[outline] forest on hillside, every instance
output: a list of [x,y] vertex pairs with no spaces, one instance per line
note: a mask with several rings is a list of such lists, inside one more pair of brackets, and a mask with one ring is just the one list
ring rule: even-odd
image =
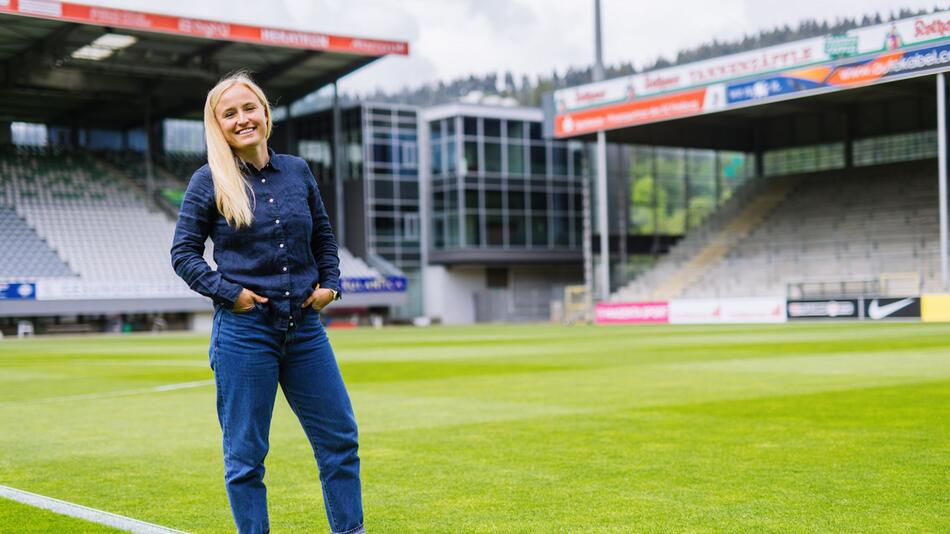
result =
[[[475,91],[488,95],[513,98],[522,106],[539,106],[542,94],[557,89],[592,82],[592,65],[570,68],[563,74],[553,73],[532,77],[521,73],[520,78],[510,72],[505,72],[501,81],[498,73],[477,74],[417,87],[406,87],[398,91],[381,91],[358,98],[347,94],[347,101],[361,100],[427,106],[453,102]],[[866,15],[859,19],[851,18],[838,19],[832,22],[806,19],[793,26],[787,25],[763,30],[738,40],[726,41],[713,40],[690,49],[679,51],[673,59],[660,57],[644,68],[638,69],[629,62],[605,66],[605,74],[608,79],[640,72],[646,72],[667,67],[824,35],[842,33],[859,28],[929,13],[937,9],[914,10],[903,8],[884,18],[879,14]]]

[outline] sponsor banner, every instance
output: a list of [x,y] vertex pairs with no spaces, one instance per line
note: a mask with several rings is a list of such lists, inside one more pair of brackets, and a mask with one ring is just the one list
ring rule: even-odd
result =
[[787,321],[786,310],[786,299],[779,297],[756,297],[752,298],[694,299],[674,299],[669,302],[669,322],[673,324],[762,323],[783,323]]
[[950,294],[924,294],[921,298],[921,317],[924,322],[950,322]]
[[200,296],[191,290],[184,282],[177,281],[152,283],[132,282],[97,282],[70,280],[49,280],[36,282],[36,300],[48,301],[69,300],[133,299],[193,298]]
[[950,37],[950,10],[857,29],[841,34],[832,34],[714,58],[556,91],[554,97],[557,113],[562,113],[619,102],[702,85],[733,80],[837,60],[844,58],[910,48]]
[[[0,284],[0,299],[9,298],[4,295],[25,293],[28,289],[32,289],[32,297],[18,297],[46,301],[73,300],[193,298],[201,296],[189,288],[184,282],[176,281],[152,283],[126,282],[95,282],[71,280],[42,280],[34,284],[6,284],[7,288]],[[392,276],[384,278],[341,278],[343,293],[405,292],[407,285],[406,277]]]
[[407,278],[399,276],[389,276],[384,278],[351,278],[345,277],[341,279],[342,292],[344,296],[348,293],[368,293],[391,292],[405,292],[407,288]]
[[904,298],[873,298],[864,300],[865,309],[864,317],[871,320],[880,320],[894,318],[921,318],[921,303],[920,298],[914,297],[906,297]]
[[557,113],[563,113],[637,99],[741,77],[788,68],[808,63],[831,59],[818,53],[822,45],[821,37],[808,40],[785,44],[648,72],[555,91],[554,97]]
[[[855,30],[843,34],[814,38],[776,46],[555,91],[555,136],[565,137],[606,129],[635,125],[721,110],[734,106],[762,103],[768,99],[804,96],[813,91],[843,89],[859,85],[878,83],[902,76],[912,76],[923,72],[945,70],[950,66],[950,10]],[[632,113],[624,113],[642,102],[649,110],[651,101],[678,102],[703,89],[715,92],[703,106],[677,106],[677,113]]]
[[399,55],[409,55],[407,42],[359,38],[312,32],[271,28],[149,13],[47,0],[0,0],[0,11],[35,17],[62,20],[102,26],[194,36],[212,39],[255,43],[290,48],[331,51],[370,56]]
[[706,95],[706,88],[679,94],[634,101],[600,109],[582,111],[557,117],[555,121],[555,136],[559,137],[583,134],[602,130],[666,120],[694,115],[702,112]]
[[600,324],[660,324],[669,322],[669,304],[665,301],[655,301],[651,302],[605,303],[597,304],[595,310],[595,323]]
[[876,83],[887,78],[913,74],[922,70],[938,69],[950,65],[950,42],[909,51],[887,53],[860,61],[850,62],[835,66],[823,66],[785,73],[779,76],[728,85],[726,89],[727,105],[743,103],[818,89],[826,88],[840,88],[856,85]]
[[18,283],[16,282],[0,283],[0,300],[36,300],[36,284],[29,282]]
[[858,319],[861,315],[861,304],[859,299],[830,299],[828,300],[789,300],[787,306],[787,315],[789,319]]
[[765,103],[773,99],[798,98],[815,92],[840,90],[856,86],[882,83],[894,78],[917,75],[922,72],[947,70],[950,66],[950,42],[914,50],[889,52],[858,61],[849,61],[784,72],[772,76],[727,84],[716,84],[703,88],[614,104],[597,108],[562,114],[555,117],[555,137],[564,137],[679,118],[724,110],[732,107]]

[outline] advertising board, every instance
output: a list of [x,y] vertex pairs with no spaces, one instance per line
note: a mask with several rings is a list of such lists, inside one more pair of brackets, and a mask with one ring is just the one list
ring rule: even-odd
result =
[[595,324],[660,324],[669,322],[669,304],[665,301],[652,301],[648,302],[600,303],[595,306]]
[[674,299],[669,302],[669,322],[673,324],[762,323],[782,323],[787,320],[786,313],[785,299],[780,297],[753,297],[749,298],[691,299]]

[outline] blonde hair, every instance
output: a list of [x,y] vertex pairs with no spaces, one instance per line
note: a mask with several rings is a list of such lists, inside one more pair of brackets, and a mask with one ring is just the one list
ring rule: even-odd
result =
[[236,85],[243,84],[258,98],[266,114],[266,122],[265,139],[269,138],[272,128],[271,111],[270,106],[262,90],[245,71],[237,71],[226,76],[209,91],[204,108],[204,128],[208,160],[215,191],[215,201],[218,210],[229,224],[237,228],[250,225],[253,219],[253,213],[248,190],[253,197],[253,192],[246,183],[242,169],[244,165],[229,146],[215,115],[215,108],[224,93]]

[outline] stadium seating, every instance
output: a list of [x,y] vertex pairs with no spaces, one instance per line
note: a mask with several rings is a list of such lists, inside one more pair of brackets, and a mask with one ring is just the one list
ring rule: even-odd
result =
[[[116,168],[126,155],[111,156],[108,163],[103,162],[102,152],[93,156],[79,151],[52,153],[39,149],[0,147],[0,231],[4,237],[0,250],[0,278],[31,277],[78,277],[84,281],[137,282],[179,282],[170,264],[169,251],[174,231],[174,220],[164,213],[150,209],[139,188],[132,187],[129,178]],[[341,247],[340,252],[341,272],[344,277],[381,277],[379,272]],[[204,257],[213,265],[210,241]]]
[[[923,289],[937,289],[939,278],[937,186],[935,161],[922,161],[786,177],[771,177],[751,183],[736,204],[727,207],[726,213],[706,228],[687,238],[653,269],[615,294],[614,300],[664,299],[679,297],[785,296],[790,284],[813,281],[876,280],[891,273],[917,273]],[[728,232],[746,213],[752,203],[749,199],[766,197],[771,193],[777,201],[763,217],[743,233]],[[702,265],[701,272],[683,285],[670,284],[670,279],[689,278],[682,273],[703,256],[710,256],[709,250],[718,238],[724,243],[720,255]]]
[[77,276],[37,234],[31,227],[10,208],[0,206],[0,233],[3,237],[0,241],[0,280],[15,281],[27,278],[32,279],[58,277],[72,277]]
[[168,251],[175,224],[165,215],[151,210],[125,178],[94,158],[80,152],[68,152],[56,154],[34,154],[20,150],[5,150],[0,160],[0,178],[7,192],[6,203],[73,268],[83,281],[168,281],[176,279],[168,259]]

